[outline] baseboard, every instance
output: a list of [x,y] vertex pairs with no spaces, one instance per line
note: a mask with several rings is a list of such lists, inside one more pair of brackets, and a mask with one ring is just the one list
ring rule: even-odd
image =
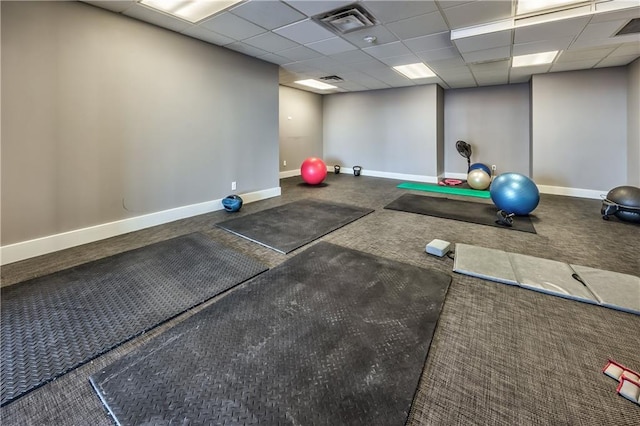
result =
[[295,170],[283,171],[279,172],[279,177],[280,179],[287,178],[291,177],[298,176],[301,174],[299,169],[293,169]]
[[540,192],[546,194],[558,195],[594,199],[600,199],[608,193],[607,189],[603,191],[597,190],[584,189],[576,188],[562,187],[543,185],[537,185]]
[[[376,177],[399,180],[429,183],[438,183],[438,177],[436,176],[421,175],[407,174],[387,172],[368,170],[363,168],[360,173],[360,175],[365,176]],[[353,175],[353,168],[346,168],[342,167],[340,171],[341,174],[346,173]],[[333,168],[330,170],[333,171]]]
[[[0,265],[4,265],[22,260],[120,235],[131,232],[219,210],[223,209],[220,199],[215,200],[166,210],[71,231],[17,243],[0,247]],[[244,194],[240,194],[244,203],[249,203],[282,195],[281,194],[281,187],[277,187]]]

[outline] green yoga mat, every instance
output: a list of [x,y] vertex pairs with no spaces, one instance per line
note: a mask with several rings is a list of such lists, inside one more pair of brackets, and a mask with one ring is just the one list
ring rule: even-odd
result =
[[490,192],[486,190],[477,190],[452,186],[446,186],[434,184],[430,184],[409,182],[405,182],[398,185],[397,187],[403,189],[417,190],[431,192],[451,194],[475,197],[489,199],[490,197]]

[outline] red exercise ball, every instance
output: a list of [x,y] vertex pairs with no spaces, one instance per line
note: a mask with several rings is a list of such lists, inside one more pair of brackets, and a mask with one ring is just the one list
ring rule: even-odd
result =
[[325,163],[320,159],[315,157],[312,157],[305,159],[301,166],[301,174],[303,179],[307,184],[312,185],[316,185],[321,183],[325,178],[327,174],[327,168]]

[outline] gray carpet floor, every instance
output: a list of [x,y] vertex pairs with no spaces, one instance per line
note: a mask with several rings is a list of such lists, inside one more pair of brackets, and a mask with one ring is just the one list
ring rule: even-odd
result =
[[[434,238],[492,248],[629,274],[639,275],[640,226],[613,219],[607,222],[600,218],[600,201],[544,195],[532,218],[537,235],[384,209],[386,205],[407,191],[395,188],[400,181],[345,174],[330,174],[324,187],[308,187],[297,177],[281,180],[283,196],[245,205],[238,214],[244,215],[304,198],[341,202],[374,209],[373,213],[325,236],[321,240],[407,263],[450,273],[453,278],[414,400],[407,424],[412,425],[601,425],[605,424],[640,425],[640,408],[615,393],[616,382],[600,372],[609,357],[636,371],[640,370],[639,316],[452,273],[452,259],[432,257],[424,252],[425,245]],[[216,300],[214,299],[131,341],[2,408],[0,418],[3,425],[108,425],[113,423],[88,381],[89,376]],[[197,231],[253,257],[273,268],[298,251],[284,255],[215,227],[215,223],[229,219],[229,213],[220,211],[144,230],[2,267],[2,286],[7,285],[169,238]]]

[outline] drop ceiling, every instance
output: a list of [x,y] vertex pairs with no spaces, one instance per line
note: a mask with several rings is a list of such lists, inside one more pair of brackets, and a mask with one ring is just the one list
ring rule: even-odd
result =
[[[135,1],[108,1],[84,1],[89,4],[279,65],[279,84],[318,93],[361,91],[437,83],[444,88],[464,88],[527,82],[534,74],[619,66],[625,66],[640,57],[640,33],[615,35],[633,19],[640,17],[640,2],[636,0],[588,0],[572,6],[570,11],[562,9],[516,17],[517,0],[450,0],[384,1],[376,0],[348,1],[250,0],[239,3],[215,15],[194,24],[144,6]],[[375,25],[342,34],[322,24],[317,18],[334,10],[354,4],[359,5],[375,19]],[[559,53],[551,64],[517,68],[511,66],[512,56],[543,52],[557,49]],[[393,66],[422,62],[434,71],[435,77],[411,80],[393,70]],[[320,90],[298,85],[295,80],[320,79],[325,76],[339,76],[343,81],[331,82],[338,89]],[[500,23],[498,31],[482,31],[486,24]],[[555,20],[575,11],[579,16]]]

